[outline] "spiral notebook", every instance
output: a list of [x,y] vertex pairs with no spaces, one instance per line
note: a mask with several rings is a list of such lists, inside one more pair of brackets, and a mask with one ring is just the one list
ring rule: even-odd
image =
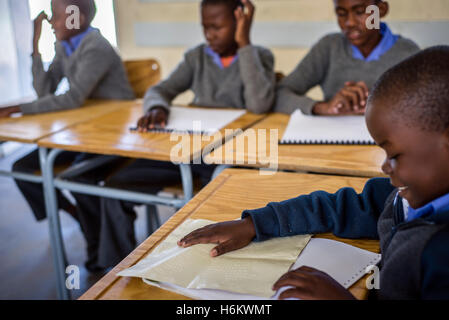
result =
[[[186,107],[170,106],[170,112],[166,127],[163,129],[151,129],[150,132],[158,132],[167,133],[176,132],[181,133],[200,134],[211,135],[222,129],[245,114],[247,110],[235,110],[211,108],[188,108]],[[131,130],[135,130],[138,128],[131,128]]]
[[299,110],[297,110],[291,115],[289,123],[280,144],[324,144],[363,145],[373,145],[375,143],[369,133],[365,123],[365,118],[362,116],[311,116],[305,115]]

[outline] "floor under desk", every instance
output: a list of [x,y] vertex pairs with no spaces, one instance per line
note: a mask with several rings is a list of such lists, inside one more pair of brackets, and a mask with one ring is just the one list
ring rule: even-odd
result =
[[[0,179],[0,242],[0,254],[3,258],[0,267],[0,300],[10,299],[50,300],[57,299],[56,284],[49,240],[48,225],[47,221],[37,222],[30,208],[11,178],[4,177]],[[72,290],[72,299],[77,299],[102,277],[104,273],[89,273],[84,267],[86,256],[85,242],[78,223],[67,214],[61,212],[60,216],[67,252],[69,252],[69,263],[80,267],[80,290]],[[0,158],[0,169],[9,170],[14,161],[36,148],[31,145],[24,145],[20,148],[5,158]],[[136,235],[138,243],[142,242],[147,237],[146,218],[143,206],[139,207],[137,219],[135,225]],[[159,205],[158,210],[163,223],[174,213],[174,209]]]

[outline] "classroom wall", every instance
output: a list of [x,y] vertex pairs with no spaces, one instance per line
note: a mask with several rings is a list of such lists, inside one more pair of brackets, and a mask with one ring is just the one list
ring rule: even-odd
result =
[[[185,50],[203,41],[199,17],[198,0],[114,0],[119,48],[123,59],[137,59],[155,56],[161,63],[163,77],[166,77],[181,59]],[[257,10],[252,32],[252,42],[269,47],[275,55],[276,61],[275,70],[288,74],[318,39],[326,33],[338,31],[334,13],[332,0],[254,0]],[[399,33],[416,41],[420,46],[425,47],[437,44],[449,44],[449,0],[390,0],[390,13],[386,19],[395,33]],[[180,97],[175,102],[184,103],[191,101],[191,93]],[[313,90],[309,95],[318,98],[322,95],[319,90]]]

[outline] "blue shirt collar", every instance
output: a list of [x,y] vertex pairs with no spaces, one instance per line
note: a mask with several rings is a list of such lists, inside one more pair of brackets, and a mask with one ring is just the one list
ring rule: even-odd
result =
[[[224,67],[221,61],[221,59],[218,53],[214,52],[209,46],[206,46],[204,50],[206,54],[212,57],[213,61],[220,69],[224,69]],[[237,53],[234,57],[233,62],[232,60],[231,65],[238,59],[238,55]]]
[[416,209],[409,207],[408,211],[407,222],[419,218],[440,213],[449,211],[449,193],[432,201],[424,206],[420,208]]
[[365,58],[358,48],[351,44],[353,58],[360,60],[362,60],[366,62],[379,60],[381,56],[391,49],[398,39],[399,37],[398,35],[394,35],[391,30],[386,23],[380,23],[380,31],[382,38],[380,42],[374,49],[369,56]]
[[62,45],[64,46],[67,56],[71,56],[76,50],[79,46],[86,35],[93,31],[98,29],[89,26],[86,30],[79,34],[71,38],[67,41],[62,41]]

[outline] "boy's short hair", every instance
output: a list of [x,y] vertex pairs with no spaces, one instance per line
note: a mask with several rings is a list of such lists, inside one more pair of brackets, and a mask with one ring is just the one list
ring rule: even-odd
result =
[[210,5],[216,5],[221,4],[225,5],[230,9],[232,14],[234,13],[238,6],[242,6],[242,4],[241,0],[202,0],[201,2],[201,6]]
[[385,72],[378,80],[372,90],[368,103],[371,104],[375,101],[381,100],[383,104],[394,109],[392,115],[397,117],[400,121],[404,121],[407,125],[419,128],[426,131],[435,131],[442,132],[449,128],[449,46],[435,46],[422,51],[408,58]]
[[94,0],[64,0],[67,6],[68,5],[74,5],[78,7],[81,13],[85,15],[87,19],[87,23],[90,24],[94,18],[96,14],[96,5]]

